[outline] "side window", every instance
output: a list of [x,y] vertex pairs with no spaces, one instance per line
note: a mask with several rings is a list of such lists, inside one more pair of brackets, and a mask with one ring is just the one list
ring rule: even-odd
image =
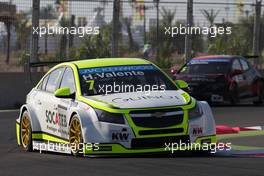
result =
[[233,62],[232,66],[232,70],[242,70],[240,63],[238,59],[235,59]]
[[49,77],[46,87],[46,91],[51,92],[51,93],[55,92],[56,89],[60,80],[61,75],[64,69],[65,68],[60,68],[58,69],[57,69],[51,72],[49,76]]
[[74,93],[76,90],[75,85],[75,81],[73,73],[71,69],[72,68],[67,68],[64,73],[61,83],[60,87],[62,88],[63,87],[69,87],[71,91],[71,93]]
[[188,67],[190,66],[186,65],[183,67],[182,68],[180,71],[180,73],[186,73],[184,74],[188,73]]
[[241,59],[240,60],[242,67],[243,71],[247,71],[249,69],[249,65],[248,64],[245,60]]
[[44,91],[46,90],[46,86],[49,76],[48,74],[43,80],[41,84],[41,88],[40,89]]

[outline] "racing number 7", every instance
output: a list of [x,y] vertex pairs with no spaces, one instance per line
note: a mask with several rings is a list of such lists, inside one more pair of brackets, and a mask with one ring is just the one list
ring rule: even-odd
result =
[[87,80],[86,83],[89,83],[89,90],[93,90],[94,84],[94,80]]

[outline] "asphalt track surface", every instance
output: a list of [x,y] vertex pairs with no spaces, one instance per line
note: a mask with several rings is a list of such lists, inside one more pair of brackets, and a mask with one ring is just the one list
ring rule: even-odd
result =
[[[68,176],[72,175],[79,176],[84,175],[125,176],[134,175],[132,176],[141,175],[147,176],[157,175],[161,176],[172,175],[184,176],[197,175],[206,175],[215,176],[219,175],[246,176],[252,175],[253,176],[264,176],[264,170],[263,165],[264,161],[264,157],[237,157],[215,156],[208,157],[202,156],[161,156],[124,158],[78,158],[71,156],[60,155],[52,153],[47,153],[41,154],[37,152],[27,153],[21,151],[16,145],[15,128],[15,120],[19,111],[0,111],[0,176],[18,176],[22,175],[45,176],[59,175]],[[243,106],[231,107],[214,107],[213,110],[217,124],[235,126],[253,126],[260,125],[264,126],[264,107]],[[255,137],[255,140],[260,140],[264,141],[264,136]],[[236,142],[241,142],[241,139],[236,139]]]

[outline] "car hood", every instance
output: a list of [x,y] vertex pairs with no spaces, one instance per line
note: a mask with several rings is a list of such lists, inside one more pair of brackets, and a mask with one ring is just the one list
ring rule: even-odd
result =
[[189,95],[187,93],[182,90],[166,90],[168,91],[158,92],[150,92],[149,94],[142,92],[122,93],[118,93],[106,95],[99,95],[86,97],[87,99],[91,99],[95,101],[123,109],[132,108],[142,108],[161,107],[172,106],[185,105],[189,103],[190,99]]

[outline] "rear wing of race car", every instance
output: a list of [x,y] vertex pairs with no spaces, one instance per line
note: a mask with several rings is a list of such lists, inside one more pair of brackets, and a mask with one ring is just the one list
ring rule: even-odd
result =
[[242,56],[247,59],[252,59],[259,58],[261,56],[253,55],[245,55],[247,56]]
[[28,69],[27,69],[28,71],[29,81],[32,82],[32,69],[30,68],[36,68],[49,66],[53,66],[61,63],[74,61],[76,60],[63,60],[59,61],[51,61],[43,62],[45,61],[41,62],[29,62],[27,65]]
[[64,60],[62,61],[55,61],[41,62],[30,62],[29,65],[30,69],[32,67],[39,67],[50,66],[66,62],[76,61],[74,60]]

